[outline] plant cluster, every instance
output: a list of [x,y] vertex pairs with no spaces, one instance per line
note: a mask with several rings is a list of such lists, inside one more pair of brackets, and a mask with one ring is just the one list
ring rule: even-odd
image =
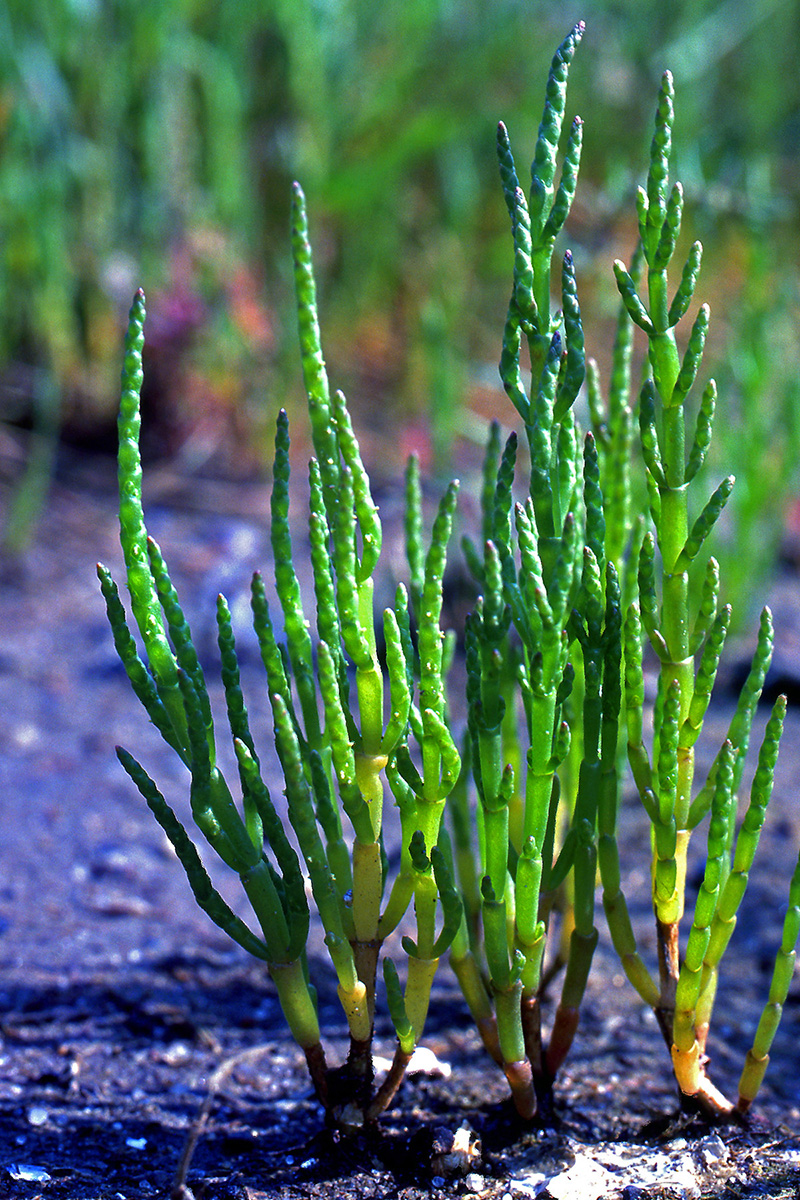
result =
[[[375,1120],[390,1102],[423,1034],[434,972],[447,954],[486,1049],[505,1073],[519,1115],[530,1120],[546,1102],[574,1036],[598,938],[597,883],[614,947],[632,986],[656,1016],[686,1101],[715,1118],[746,1111],[759,1089],[793,970],[800,919],[800,863],[789,884],[788,909],[769,995],[732,1104],[708,1078],[706,1048],[719,969],[749,877],[772,786],[786,699],[774,703],[748,799],[739,804],[744,761],[772,647],[772,620],[765,609],[753,662],[726,738],[705,780],[695,782],[695,752],[730,620],[715,559],[709,557],[700,589],[690,578],[733,488],[727,477],[703,503],[696,500],[711,436],[717,390],[710,381],[695,398],[710,311],[701,305],[679,347],[678,329],[692,306],[702,253],[695,242],[675,283],[670,270],[681,228],[683,189],[669,180],[674,85],[663,76],[646,185],[637,193],[639,243],[630,265],[614,264],[621,304],[609,384],[587,358],[572,255],[554,253],[577,187],[583,123],[574,119],[561,154],[569,69],[584,28],[578,24],[553,57],[527,193],[518,177],[507,131],[498,129],[498,157],[514,247],[513,281],[499,370],[521,424],[504,442],[493,425],[483,472],[481,542],[462,545],[480,594],[464,630],[466,728],[458,734],[447,695],[455,640],[442,630],[442,588],[457,498],[456,482],[445,491],[425,544],[418,463],[410,460],[405,481],[407,578],[376,625],[372,594],[381,553],[381,524],[343,395],[330,389],[322,353],[304,198],[295,184],[292,237],[302,359],[314,448],[308,479],[313,597],[302,597],[289,522],[289,437],[286,413],[277,418],[270,536],[280,620],[272,618],[263,577],[252,580],[252,611],[267,680],[287,814],[282,820],[248,722],[228,604],[217,600],[218,640],[229,727],[238,765],[239,803],[217,764],[217,733],[202,668],[162,554],[145,529],[138,444],[144,295],[134,299],[126,345],[119,427],[120,524],[132,612],[147,659],[142,659],[110,572],[98,568],[117,650],[151,720],[189,769],[192,816],[203,837],[242,881],[258,931],[236,916],[213,886],[190,836],[142,765],[123,749],[119,758],[175,847],[199,906],[242,947],[265,963],[322,1105],[342,1127]],[[652,833],[651,880],[659,959],[655,975],[640,954],[627,905],[617,839],[626,758]],[[307,953],[309,887],[324,933],[351,1039],[347,1062],[333,1070],[325,1059]],[[375,1087],[371,1051],[380,959],[397,1045],[389,1077]],[[705,821],[707,850],[702,883],[693,902],[687,887],[687,847]],[[635,327],[648,339],[645,380],[634,396],[630,367]],[[563,982],[548,1036],[543,1035],[541,993],[563,968]],[[649,723],[644,688],[645,646],[658,662],[658,692]],[[399,827],[401,861],[391,868],[383,844],[387,818]],[[574,404],[586,386],[590,429],[581,431]],[[519,436],[525,437],[530,470],[521,481],[517,465]]]

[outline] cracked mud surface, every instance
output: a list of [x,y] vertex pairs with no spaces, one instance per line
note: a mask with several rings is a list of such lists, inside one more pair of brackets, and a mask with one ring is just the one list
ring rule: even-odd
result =
[[[453,1071],[449,1080],[430,1075],[407,1079],[378,1137],[347,1143],[330,1140],[308,1087],[301,1056],[287,1035],[267,973],[229,943],[194,905],[180,867],[112,753],[119,742],[138,754],[180,812],[188,810],[183,770],[148,723],[116,662],[93,569],[100,558],[120,575],[111,466],[77,464],[59,478],[35,542],[21,559],[0,566],[0,783],[3,799],[3,835],[0,841],[0,1197],[136,1200],[168,1195],[186,1139],[220,1065],[241,1054],[219,1086],[191,1162],[187,1183],[197,1200],[316,1197],[524,1196],[601,1144],[686,1152],[717,1132],[667,1121],[677,1108],[656,1023],[635,999],[603,935],[577,1041],[557,1086],[555,1127],[521,1131],[509,1113],[503,1079],[482,1052],[446,964],[438,972],[424,1043]],[[266,487],[203,485],[154,474],[149,485],[148,521],[167,556],[212,679],[214,675],[213,601],[220,589],[231,599],[237,628],[246,629],[248,575],[257,566],[269,567]],[[791,708],[774,795],[735,939],[740,956],[724,964],[711,1044],[715,1081],[731,1092],[766,995],[789,877],[800,841],[800,717]],[[766,1082],[749,1127],[722,1130],[702,1183],[706,1195],[781,1195],[800,1144],[800,984],[792,985]],[[626,882],[645,955],[651,960],[654,942],[648,915],[646,829],[630,797],[623,810],[625,834],[636,854]],[[441,1140],[464,1122],[481,1138],[482,1152],[463,1176],[442,1175]],[[263,726],[267,699],[254,647],[243,637],[243,682],[256,729]],[[341,1025],[330,970],[320,961],[320,1014],[333,1059],[341,1053]],[[701,756],[707,763],[733,712],[730,695],[712,707]],[[783,590],[788,645],[800,620],[800,584],[790,579]],[[392,1037],[380,1024],[378,1052],[391,1055]],[[615,1197],[636,1184],[620,1173],[618,1188],[596,1193]],[[218,880],[230,902],[238,903],[236,886]]]

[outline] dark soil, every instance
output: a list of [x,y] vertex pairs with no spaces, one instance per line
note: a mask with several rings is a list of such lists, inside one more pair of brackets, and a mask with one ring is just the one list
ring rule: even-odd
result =
[[[180,812],[187,807],[184,771],[148,724],[116,662],[93,570],[98,557],[119,571],[112,467],[76,463],[59,477],[34,543],[21,559],[3,562],[0,595],[0,769],[4,826],[0,854],[0,1197],[142,1200],[170,1194],[190,1129],[198,1134],[185,1185],[200,1200],[314,1197],[535,1196],[537,1163],[569,1163],[598,1144],[689,1148],[710,1131],[681,1120],[656,1022],[635,998],[603,937],[578,1037],[557,1085],[555,1112],[547,1128],[520,1129],[507,1103],[505,1082],[483,1052],[445,964],[437,977],[425,1043],[452,1074],[408,1078],[377,1134],[346,1142],[327,1132],[297,1051],[286,1031],[267,972],[235,948],[194,905],[181,868],[112,753],[117,742],[137,752]],[[224,590],[244,631],[249,572],[268,563],[267,491],[259,486],[206,485],[150,473],[149,522],[169,561],[213,677],[213,598]],[[766,996],[791,871],[800,841],[798,715],[791,711],[773,800],[752,881],[723,976],[712,1035],[713,1077],[730,1093]],[[708,1196],[788,1195],[800,1140],[800,986],[793,984],[766,1081],[749,1125],[721,1130],[725,1168],[712,1171],[703,1186]],[[651,957],[645,825],[633,800],[624,807],[625,834],[636,857],[625,879],[644,950]],[[342,1054],[342,1020],[325,960],[318,969],[321,1015],[333,1059]],[[258,730],[267,702],[253,644],[243,639],[244,683]],[[480,1150],[453,1175],[444,1152],[462,1123],[480,1138]],[[733,710],[728,695],[711,712],[712,739],[719,739]],[[391,1056],[392,1038],[385,1022],[379,1025],[379,1052]],[[787,633],[798,623],[790,583],[786,605]],[[651,1195],[620,1178],[620,1188],[604,1195]],[[231,903],[239,904],[234,880],[218,881]],[[715,748],[711,740],[700,751],[706,763]]]

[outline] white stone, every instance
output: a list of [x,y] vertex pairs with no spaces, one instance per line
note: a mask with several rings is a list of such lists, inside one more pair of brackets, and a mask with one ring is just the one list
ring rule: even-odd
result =
[[553,1200],[601,1200],[617,1183],[617,1177],[588,1155],[579,1154],[572,1165],[565,1171],[547,1181],[547,1191]]
[[[434,1052],[424,1047],[417,1047],[413,1052],[406,1069],[407,1075],[418,1074],[448,1078],[452,1075],[452,1068],[451,1064],[438,1059]],[[376,1075],[387,1074],[392,1065],[392,1060],[384,1056],[373,1055],[373,1068]]]
[[19,1163],[17,1164],[11,1164],[8,1168],[8,1172],[12,1179],[21,1181],[40,1182],[48,1182],[51,1177],[46,1168],[31,1164]]
[[717,1135],[713,1134],[702,1139],[695,1147],[695,1153],[704,1166],[708,1167],[719,1161],[728,1158],[728,1153],[727,1148],[721,1138]]
[[406,1074],[421,1074],[449,1078],[452,1073],[452,1065],[439,1059],[429,1048],[419,1046],[415,1049],[406,1069]]

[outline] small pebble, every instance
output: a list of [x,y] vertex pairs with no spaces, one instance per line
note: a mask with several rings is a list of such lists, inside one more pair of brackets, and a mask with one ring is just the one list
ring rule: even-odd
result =
[[172,1066],[181,1065],[191,1056],[190,1048],[183,1042],[175,1042],[162,1051],[160,1057],[165,1064]]
[[406,1069],[408,1076],[416,1073],[434,1076],[439,1076],[446,1079],[452,1075],[452,1067],[449,1063],[439,1060],[433,1052],[425,1047],[417,1047],[414,1051]]
[[44,1125],[47,1121],[48,1117],[48,1112],[43,1106],[37,1105],[30,1108],[28,1112],[28,1120],[31,1125],[36,1127]]
[[125,1144],[130,1148],[138,1150],[144,1150],[147,1145],[147,1139],[143,1137],[141,1138],[126,1138]]
[[45,1182],[49,1181],[51,1177],[45,1168],[30,1164],[19,1163],[9,1165],[8,1172],[12,1179],[22,1181],[41,1182]]
[[710,1135],[701,1140],[696,1147],[696,1152],[705,1167],[709,1167],[720,1160],[727,1157],[727,1150],[725,1145],[721,1138],[717,1135]]

